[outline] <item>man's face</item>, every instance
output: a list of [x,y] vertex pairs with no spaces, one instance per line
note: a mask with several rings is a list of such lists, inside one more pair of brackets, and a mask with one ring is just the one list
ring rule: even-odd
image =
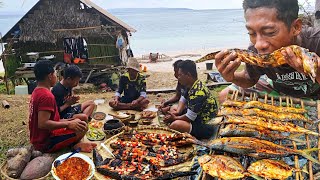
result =
[[48,75],[48,78],[50,82],[51,87],[53,87],[57,82],[57,78],[56,71],[54,71],[54,72]]
[[174,74],[175,78],[179,79],[178,78],[178,71],[179,69],[178,68],[174,68]]
[[289,30],[285,23],[277,18],[277,10],[274,8],[256,8],[254,9],[248,9],[245,13],[246,27],[248,31],[249,37],[250,35],[250,40],[258,51],[259,54],[268,54],[282,47],[292,45],[295,35],[292,30],[293,24]]
[[184,73],[183,72],[181,69],[178,69],[177,78],[180,83],[181,84],[185,86],[186,84],[186,80],[187,82],[188,75]]
[[136,77],[138,73],[136,70],[129,68],[127,70],[130,76],[132,77]]
[[73,88],[74,87],[78,86],[80,79],[80,77],[75,77],[73,78],[68,78],[68,82],[69,86]]

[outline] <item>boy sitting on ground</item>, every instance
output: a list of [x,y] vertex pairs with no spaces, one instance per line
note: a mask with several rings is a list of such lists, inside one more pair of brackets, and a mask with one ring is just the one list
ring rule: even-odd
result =
[[86,101],[80,104],[77,104],[80,98],[81,97],[73,95],[73,93],[72,89],[77,86],[78,86],[79,82],[82,77],[82,73],[79,67],[75,65],[66,66],[63,72],[63,78],[64,79],[59,82],[53,87],[52,92],[54,95],[59,109],[60,115],[61,117],[66,119],[71,118],[78,118],[84,121],[88,121],[88,119],[92,114],[94,110],[96,105],[93,101]]
[[[140,72],[140,68],[139,64],[135,58],[129,58],[127,66],[127,70],[128,72],[121,76],[118,89],[116,92],[114,99],[109,102],[109,105],[113,108],[117,110],[141,110],[146,109],[149,103],[149,100],[147,99],[146,90],[146,83],[145,76],[142,74],[138,72]],[[124,91],[124,96],[121,97],[121,95]]]
[[86,152],[91,152],[94,147],[96,147],[96,143],[85,143],[79,141],[83,138],[87,131],[87,123],[77,118],[67,119],[60,119],[59,111],[53,94],[49,91],[51,87],[56,84],[57,78],[56,73],[52,62],[48,60],[42,60],[37,62],[34,68],[34,73],[38,84],[31,96],[29,108],[30,113],[29,117],[29,121],[30,141],[33,145],[35,149],[44,152],[55,152],[61,149],[69,146],[73,146],[73,148],[81,148],[81,151]]
[[197,74],[196,66],[194,62],[190,60],[186,60],[178,64],[179,69],[178,72],[178,81],[189,90],[183,94],[183,100],[188,111],[184,114],[176,115],[170,112],[165,117],[164,121],[169,124],[169,128],[182,132],[187,132],[194,136],[198,139],[206,139],[210,138],[213,134],[215,129],[212,125],[205,124],[210,120],[216,116],[217,110],[217,106],[216,102],[214,98],[211,94],[208,88],[198,79]]

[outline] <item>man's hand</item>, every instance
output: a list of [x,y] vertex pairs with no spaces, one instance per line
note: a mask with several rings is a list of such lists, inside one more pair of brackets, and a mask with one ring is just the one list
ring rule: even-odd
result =
[[132,101],[131,105],[134,107],[136,107],[139,103],[139,101],[137,100],[133,100],[135,101]]
[[80,97],[78,96],[73,96],[69,97],[66,101],[66,105],[67,104],[70,106],[79,102]]
[[83,132],[87,131],[87,123],[84,121],[79,120],[81,119],[75,119],[70,121],[69,120],[67,127],[69,129],[79,132]]
[[172,113],[168,111],[168,113],[164,118],[164,122],[167,123],[172,123],[175,119],[176,117],[177,116]]
[[228,50],[226,50],[219,52],[215,57],[215,65],[217,69],[225,80],[229,82],[232,82],[234,79],[235,75],[234,75],[236,70],[237,70],[241,63],[240,59],[239,59],[235,53],[230,54],[229,55]]
[[285,48],[287,49],[281,51],[282,54],[288,65],[289,65],[293,68],[299,72],[303,74],[305,74],[304,72],[303,63],[301,59],[295,55],[291,48],[289,47]]

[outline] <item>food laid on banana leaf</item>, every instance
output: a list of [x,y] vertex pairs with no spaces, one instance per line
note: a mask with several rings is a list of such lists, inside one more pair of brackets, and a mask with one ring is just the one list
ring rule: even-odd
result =
[[199,157],[198,161],[204,172],[214,177],[216,177],[224,179],[240,179],[244,177],[245,177],[245,170],[243,166],[236,160],[231,157],[222,155],[205,155],[200,157]]
[[97,168],[97,171],[101,174],[116,179],[170,179],[183,176],[188,176],[196,174],[196,172],[190,171],[178,171],[172,167],[192,160],[196,152],[192,141],[187,139],[194,139],[193,137],[187,134],[179,133],[169,133],[171,134],[164,133],[139,131],[134,129],[126,128],[124,132],[116,136],[117,137],[108,143],[115,158],[108,158],[103,159],[101,155],[95,149],[93,152],[93,160]]
[[[261,67],[277,67],[283,65],[288,63],[285,59],[285,58],[281,52],[287,48],[291,48],[294,53],[302,62],[304,73],[305,73],[310,76],[310,77],[315,83],[316,73],[317,75],[318,61],[318,56],[313,52],[309,52],[309,50],[296,45],[292,45],[290,46],[281,48],[268,55],[260,55],[254,52],[249,50],[237,49],[231,49],[228,51],[228,55],[232,53],[235,53],[239,59],[243,62],[253,65]],[[197,63],[202,62],[209,60],[214,59],[216,54],[220,52],[221,51],[217,51],[209,54],[203,57],[196,61]]]

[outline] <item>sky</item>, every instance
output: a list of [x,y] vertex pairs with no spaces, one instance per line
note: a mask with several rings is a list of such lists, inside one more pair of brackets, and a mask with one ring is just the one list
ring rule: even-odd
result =
[[[124,8],[156,8],[160,7],[173,8],[179,8],[202,9],[240,9],[242,4],[242,0],[92,0],[92,1],[105,9]],[[4,3],[0,8],[0,12],[19,12],[23,13],[28,11],[38,0],[0,0]],[[304,3],[307,1],[314,7],[315,0],[303,0],[299,0],[300,3]]]

